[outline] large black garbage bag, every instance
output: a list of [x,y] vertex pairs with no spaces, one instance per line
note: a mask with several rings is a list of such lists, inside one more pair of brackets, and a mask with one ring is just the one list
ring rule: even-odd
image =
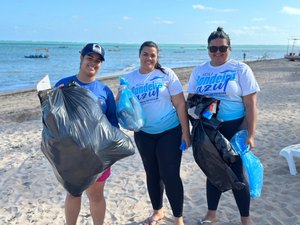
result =
[[100,102],[92,92],[75,84],[72,84],[66,87],[43,91],[38,94],[41,102],[43,127],[41,149],[44,154],[52,165],[55,175],[58,180],[71,195],[76,196],[80,196],[85,189],[89,187],[101,174],[105,170],[119,160],[123,158],[134,154],[134,146],[130,138],[119,129],[112,126],[103,112],[101,108]]
[[220,126],[220,121],[214,116],[209,120],[201,117],[201,113],[213,102],[217,101],[216,99],[201,95],[194,95],[193,97],[188,99],[188,107],[196,107],[195,113],[201,118],[196,120],[190,117],[191,122],[193,127],[192,132],[192,141],[193,155],[196,162],[207,177],[208,180],[222,192],[232,189],[240,190],[244,188],[245,184],[239,181],[237,177],[230,167],[230,164],[233,163],[238,155],[229,142],[218,130]]
[[201,121],[203,126],[203,128],[209,138],[210,141],[212,142],[219,153],[224,162],[228,165],[230,165],[236,161],[237,157],[239,157],[239,155],[228,140],[218,131],[219,126],[217,126],[216,127],[217,119],[212,118],[214,119],[208,120],[203,120]]

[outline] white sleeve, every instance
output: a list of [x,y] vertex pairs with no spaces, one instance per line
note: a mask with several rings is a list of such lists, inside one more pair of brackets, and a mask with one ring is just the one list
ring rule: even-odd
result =
[[183,92],[182,84],[181,83],[177,76],[173,70],[168,68],[164,68],[166,72],[169,79],[168,89],[171,96],[177,95],[178,94],[182,92]]
[[241,69],[239,75],[239,81],[242,91],[242,96],[244,96],[260,91],[260,89],[253,72],[251,68],[246,64],[242,63],[241,65]]
[[198,67],[196,67],[192,72],[189,79],[187,91],[190,94],[197,94],[197,75]]

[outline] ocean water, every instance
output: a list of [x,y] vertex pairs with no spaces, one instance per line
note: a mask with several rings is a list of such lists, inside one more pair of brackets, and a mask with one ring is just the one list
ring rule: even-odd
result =
[[[76,74],[79,68],[79,52],[86,43],[62,42],[33,42],[11,41],[0,41],[0,94],[11,92],[21,91],[29,89],[35,89],[37,83],[48,73],[52,85],[65,76]],[[105,60],[97,77],[123,75],[139,67],[139,61],[138,52],[140,44],[123,44],[119,43],[115,44],[104,43],[102,45],[106,52]],[[209,59],[206,48],[206,44],[160,44],[159,60],[161,65],[172,68],[191,66],[195,66]],[[231,59],[243,60],[243,53],[246,52],[246,60],[273,59],[282,58],[287,50],[287,46],[281,45],[232,45]],[[36,48],[49,48],[49,58],[25,58],[24,56],[36,54]],[[45,53],[42,51],[38,51],[38,54]]]

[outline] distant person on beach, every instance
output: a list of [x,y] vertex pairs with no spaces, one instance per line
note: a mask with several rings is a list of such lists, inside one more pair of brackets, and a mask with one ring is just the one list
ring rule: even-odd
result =
[[152,215],[144,221],[143,225],[156,225],[160,220],[164,218],[163,203],[163,194],[164,188],[172,209],[175,221],[174,225],[183,225],[183,201],[184,197],[182,181],[180,177],[180,168],[182,153],[180,146],[183,141],[186,145],[184,149],[190,147],[190,132],[185,99],[184,98],[182,86],[177,76],[172,69],[161,67],[158,61],[158,46],[153,41],[146,41],[141,45],[139,50],[140,68],[126,75],[125,78],[130,84],[130,88],[137,97],[140,102],[146,118],[144,127],[138,132],[134,132],[134,139],[142,159],[146,174],[148,193],[149,194],[153,209]]
[[[188,85],[188,98],[196,94],[207,95],[220,100],[219,110],[217,116],[222,122],[219,130],[229,141],[236,132],[240,130],[244,120],[249,135],[246,142],[252,149],[254,146],[254,138],[256,127],[257,116],[256,93],[260,90],[255,77],[249,66],[244,63],[229,59],[231,47],[229,36],[224,32],[223,28],[218,27],[216,31],[212,32],[208,38],[208,54],[211,60],[196,67],[191,74]],[[241,216],[241,221],[243,225],[248,225],[253,224],[249,214],[250,204],[250,198],[249,187],[243,173],[243,167],[241,157],[230,166],[237,176],[240,181],[246,183],[246,187],[240,191],[232,190]],[[206,186],[206,190],[208,209],[206,216],[202,220],[202,224],[210,224],[217,221],[217,208],[222,193],[207,179]]]
[[243,52],[243,61],[247,60],[246,59],[246,52]]
[[[116,106],[113,94],[110,88],[98,80],[96,80],[96,76],[104,60],[105,51],[98,43],[89,43],[80,51],[80,66],[78,74],[64,78],[59,81],[55,84],[55,87],[66,85],[73,80],[81,86],[92,91],[99,99],[101,103],[103,113],[104,113],[111,124],[116,127],[119,127],[116,116]],[[104,196],[104,188],[105,182],[110,175],[110,167],[103,172],[103,173],[96,181],[96,182],[88,187],[85,191],[89,200],[90,206],[90,210],[94,225],[103,225],[106,208],[106,202]],[[81,208],[81,197],[72,196],[68,192],[65,201],[65,207],[66,225],[75,225]]]

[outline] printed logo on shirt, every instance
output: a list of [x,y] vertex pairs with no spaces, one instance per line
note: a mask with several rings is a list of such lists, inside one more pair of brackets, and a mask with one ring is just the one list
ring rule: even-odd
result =
[[135,87],[132,88],[132,91],[136,96],[142,105],[143,102],[144,103],[152,101],[157,100],[159,96],[159,89],[163,87],[163,84],[161,80],[157,82],[145,83],[147,84],[143,85]]
[[165,77],[161,76],[156,76],[151,79],[149,80],[152,81],[158,79],[163,79]]
[[235,70],[225,70],[225,71],[217,73],[205,73],[198,77],[197,82],[197,93],[199,94],[203,93],[208,94],[221,95],[226,93],[226,90],[228,82],[236,79],[237,75]]

